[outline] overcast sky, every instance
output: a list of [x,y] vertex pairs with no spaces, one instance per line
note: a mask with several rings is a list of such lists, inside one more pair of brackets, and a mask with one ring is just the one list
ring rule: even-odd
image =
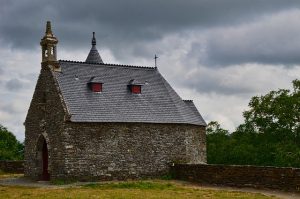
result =
[[248,103],[252,96],[264,94],[271,90],[291,87],[291,81],[300,77],[300,0],[294,0],[146,0],[96,0],[92,1],[70,0],[53,0],[49,1],[41,0],[0,0],[0,124],[5,126],[16,135],[19,140],[23,141],[25,136],[23,123],[33,94],[38,75],[40,71],[41,53],[39,43],[45,31],[46,20],[51,20],[53,32],[59,40],[58,47],[58,59],[84,61],[89,53],[92,31],[96,31],[97,47],[105,63],[112,63],[148,66],[154,66],[154,54],[158,55],[158,69],[183,99],[193,99],[197,107],[206,121],[218,120],[224,128],[233,130],[243,122],[242,112],[246,110]]

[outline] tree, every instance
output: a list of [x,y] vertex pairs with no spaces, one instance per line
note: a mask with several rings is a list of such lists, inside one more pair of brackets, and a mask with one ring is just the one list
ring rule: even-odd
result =
[[8,128],[6,128],[0,124],[0,160],[18,160],[23,159],[23,154],[24,148],[23,144],[19,142],[13,134],[6,129]]
[[216,121],[213,121],[209,122],[209,123],[206,128],[206,133],[209,134],[213,134],[228,135],[229,133],[229,131],[221,128],[220,124]]
[[208,125],[206,129],[207,135],[207,161],[210,163],[215,164],[222,163],[226,163],[227,157],[226,152],[230,143],[229,131],[221,128],[219,123],[216,121],[211,121]]
[[260,97],[256,96],[252,98],[249,104],[250,110],[244,112],[245,124],[241,125],[237,130],[243,132],[249,132],[262,133],[266,135],[269,139],[274,139],[278,141],[293,140],[296,144],[300,144],[300,80],[293,80],[293,91],[285,89],[280,89],[277,91],[272,91],[265,95]]
[[249,109],[243,113],[245,122],[238,127],[235,132],[230,133],[226,130],[221,128],[217,122],[212,122],[208,124],[207,131],[207,155],[208,163],[215,164],[230,164],[272,166],[285,166],[300,167],[300,80],[293,80],[293,90],[281,89],[277,91],[272,91],[262,96],[256,96],[251,99],[249,105]]

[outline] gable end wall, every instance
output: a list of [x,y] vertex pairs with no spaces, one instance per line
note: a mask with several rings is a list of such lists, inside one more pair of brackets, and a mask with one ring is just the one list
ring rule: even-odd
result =
[[41,156],[38,151],[37,144],[40,136],[44,136],[48,145],[49,163],[48,169],[51,173],[53,175],[57,176],[64,175],[64,158],[65,154],[64,150],[64,138],[62,132],[64,128],[64,120],[67,118],[66,109],[62,100],[57,84],[49,67],[43,66],[40,73],[34,93],[26,119],[25,124],[25,175],[33,179],[38,179],[42,171],[41,160]]

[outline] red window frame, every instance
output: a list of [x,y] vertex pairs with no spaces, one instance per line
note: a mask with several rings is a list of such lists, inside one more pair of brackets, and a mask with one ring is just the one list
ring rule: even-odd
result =
[[141,86],[139,85],[132,85],[131,88],[132,93],[138,94],[141,93]]
[[102,92],[102,83],[92,83],[91,87],[92,85],[92,91],[95,92]]

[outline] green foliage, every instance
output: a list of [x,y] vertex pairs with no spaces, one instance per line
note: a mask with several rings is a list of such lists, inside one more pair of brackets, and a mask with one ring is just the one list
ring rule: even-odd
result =
[[24,148],[23,144],[18,141],[15,136],[4,127],[1,124],[0,127],[0,160],[19,160],[23,159],[23,154]]
[[294,140],[296,144],[300,144],[300,80],[293,80],[293,93],[289,90],[283,89],[276,91],[272,91],[264,96],[256,97],[258,96],[252,98],[249,104],[250,110],[244,112],[245,124],[237,130],[242,132],[247,131],[251,131],[257,133],[263,133],[276,140]]
[[244,112],[245,122],[238,127],[235,132],[230,134],[227,130],[222,129],[217,122],[209,122],[207,129],[207,153],[208,163],[215,164],[229,164],[250,165],[273,166],[277,166],[300,167],[300,80],[293,80],[293,91],[281,89],[277,91],[272,91],[263,96],[256,96],[252,98],[249,104],[250,109]]

